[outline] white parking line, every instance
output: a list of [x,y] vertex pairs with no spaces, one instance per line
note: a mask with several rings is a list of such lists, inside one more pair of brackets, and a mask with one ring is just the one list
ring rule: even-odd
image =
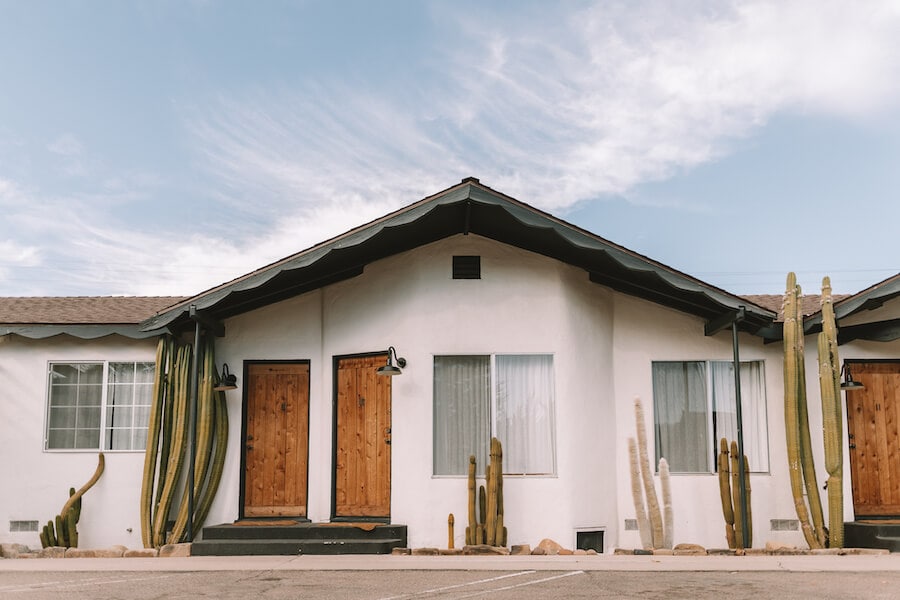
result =
[[383,598],[379,600],[396,600],[402,598],[410,598],[427,595],[464,587],[497,581],[514,577],[530,574],[533,574],[537,571],[530,570],[513,573],[511,573],[495,577],[459,584],[426,590],[418,592]]
[[44,582],[21,585],[16,585],[0,586],[0,592],[5,593],[17,593],[46,590],[51,589],[55,591],[63,591],[72,589],[116,583],[128,583],[141,581],[154,580],[170,577],[172,576],[168,574],[135,579],[131,578],[110,579],[106,578],[93,578],[76,581],[62,581]]
[[473,597],[503,591],[505,591],[522,587],[542,583],[580,574],[584,574],[584,571],[573,571],[556,576],[525,582],[519,584],[486,590],[480,591],[457,597],[460,599]]

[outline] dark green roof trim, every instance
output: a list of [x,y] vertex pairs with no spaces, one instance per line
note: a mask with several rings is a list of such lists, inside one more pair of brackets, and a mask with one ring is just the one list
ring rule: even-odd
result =
[[471,233],[562,261],[587,271],[592,281],[624,293],[636,296],[711,320],[745,305],[747,318],[741,324],[741,329],[755,333],[771,325],[777,315],[771,311],[649,259],[484,186],[470,178],[455,186],[330,240],[189,299],[145,321],[141,327],[150,330],[165,328],[176,330],[186,325],[191,304],[219,319],[239,314],[361,274],[367,264],[454,235]]
[[[879,308],[887,301],[900,297],[900,273],[874,285],[858,293],[848,297],[834,304],[835,317],[838,322],[842,319],[865,311]],[[810,316],[804,323],[804,332],[808,334],[821,331],[822,325],[822,318],[821,311]]]
[[96,339],[112,335],[116,335],[132,339],[145,339],[155,337],[164,334],[166,330],[142,330],[138,324],[124,325],[84,324],[54,324],[52,325],[0,325],[0,336],[12,334],[31,339],[43,339],[61,335],[66,335],[81,339]]

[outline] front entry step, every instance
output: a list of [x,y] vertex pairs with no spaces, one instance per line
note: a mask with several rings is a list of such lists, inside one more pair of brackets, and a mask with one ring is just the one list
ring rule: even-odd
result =
[[900,552],[900,520],[872,520],[864,521],[849,522],[844,524],[844,547],[887,549],[891,552]]
[[242,524],[238,522],[234,524],[224,524],[203,528],[202,540],[193,542],[191,553],[196,556],[291,555],[389,554],[396,547],[405,547],[407,542],[407,527],[403,525],[364,523],[326,523],[322,524],[302,523],[291,525]]

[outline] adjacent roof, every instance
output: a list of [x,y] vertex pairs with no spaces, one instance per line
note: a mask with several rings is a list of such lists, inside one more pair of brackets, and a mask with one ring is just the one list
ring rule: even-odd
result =
[[[838,322],[842,319],[865,311],[879,308],[886,302],[900,296],[900,273],[878,283],[856,294],[835,301],[834,306],[835,317]],[[861,339],[877,341],[889,341],[900,339],[900,319],[889,319],[875,322],[857,325],[839,327],[838,340],[841,344],[857,339]],[[810,333],[822,330],[822,314],[816,313],[805,324],[805,332]]]
[[212,319],[221,319],[242,313],[361,274],[367,264],[453,235],[471,233],[559,260],[586,270],[593,282],[709,320],[726,318],[744,308],[744,317],[738,327],[762,336],[775,335],[770,328],[776,317],[776,312],[696,279],[561,220],[483,185],[476,178],[467,178],[458,184],[339,236],[183,301],[146,320],[142,325],[143,330],[167,329],[174,331],[190,325],[190,307]]
[[[779,322],[783,321],[783,303],[784,299],[783,295],[766,294],[768,295],[744,295],[748,300],[777,313]],[[818,294],[802,295],[800,300],[802,316],[806,317],[818,313],[821,309],[821,295]],[[833,299],[835,303],[851,296],[847,295],[834,294]]]
[[0,336],[11,333],[32,338],[43,338],[64,333],[86,339],[96,338],[115,333],[134,338],[150,337],[159,333],[140,329],[137,325],[155,313],[184,299],[180,297],[0,297]]

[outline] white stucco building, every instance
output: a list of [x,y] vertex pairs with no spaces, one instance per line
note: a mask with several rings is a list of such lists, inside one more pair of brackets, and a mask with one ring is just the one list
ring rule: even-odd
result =
[[[0,540],[39,545],[31,524],[53,518],[68,492],[92,475],[98,450],[106,451],[106,473],[84,499],[80,546],[141,545],[138,507],[143,465],[148,371],[159,335],[172,334],[190,342],[198,326],[191,313],[224,326],[224,335],[215,339],[216,361],[238,376],[238,388],[225,392],[230,425],[224,473],[206,525],[272,517],[314,521],[388,522],[407,526],[409,547],[447,546],[447,514],[456,515],[455,546],[463,546],[467,504],[467,455],[477,454],[481,471],[491,435],[504,442],[504,505],[510,544],[537,544],[542,538],[603,551],[640,545],[631,493],[627,440],[635,435],[634,398],[642,398],[651,460],[665,455],[671,466],[674,541],[726,546],[714,457],[719,437],[734,438],[734,346],[739,346],[745,447],[750,461],[755,546],[770,539],[802,546],[789,485],[784,445],[782,350],[776,312],[749,299],[730,294],[529,207],[470,179],[397,212],[195,297],[162,299],[111,331],[108,317],[96,323],[0,323],[1,430],[7,455],[0,463]],[[860,378],[894,376],[868,372],[864,364],[900,357],[897,341],[865,341],[889,336],[900,306],[890,282],[838,304],[840,318],[861,335],[841,346],[842,358],[859,363]],[[845,520],[854,521],[863,501],[853,445],[845,440]],[[816,407],[818,385],[813,366],[807,369],[811,427],[821,465],[821,411]],[[99,419],[80,421],[93,405],[66,404],[87,385],[97,385]],[[125,389],[134,399],[126,426],[109,395]],[[377,367],[403,357],[402,375],[378,377]],[[53,384],[77,371],[86,380],[70,389]],[[880,509],[883,514],[900,513],[900,496]],[[890,419],[886,444],[897,444],[895,420]],[[815,365],[815,341],[807,341],[808,364]]]

